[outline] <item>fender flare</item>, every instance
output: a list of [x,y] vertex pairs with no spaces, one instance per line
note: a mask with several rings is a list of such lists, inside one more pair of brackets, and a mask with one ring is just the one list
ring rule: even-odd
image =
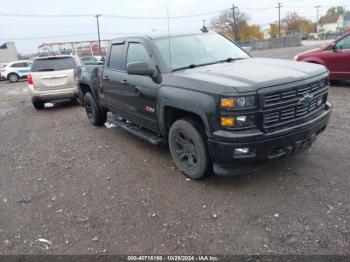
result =
[[160,126],[161,133],[165,135],[167,134],[166,125],[166,118],[165,111],[166,107],[170,107],[188,112],[196,115],[202,120],[207,137],[211,137],[211,131],[214,127],[215,118],[216,114],[216,102],[215,98],[211,95],[204,93],[182,88],[167,86],[161,86],[159,90],[158,105],[158,114]]

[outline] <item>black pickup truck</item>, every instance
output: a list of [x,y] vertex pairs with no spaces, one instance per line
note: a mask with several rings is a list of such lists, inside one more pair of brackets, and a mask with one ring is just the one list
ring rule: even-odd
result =
[[103,125],[107,118],[107,112],[113,112],[109,121],[154,144],[168,145],[175,165],[189,178],[200,179],[212,170],[219,175],[233,175],[251,171],[259,163],[278,159],[309,148],[319,134],[324,131],[330,118],[332,106],[328,99],[329,73],[325,67],[314,64],[275,59],[253,58],[229,39],[212,32],[202,33],[169,35],[153,35],[119,38],[113,40],[104,66],[81,66],[76,73],[76,79],[85,105],[88,118],[93,125]]

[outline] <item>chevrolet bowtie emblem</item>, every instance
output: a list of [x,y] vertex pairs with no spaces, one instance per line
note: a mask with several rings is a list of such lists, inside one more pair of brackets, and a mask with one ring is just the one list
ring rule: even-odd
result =
[[299,98],[298,103],[298,105],[305,105],[309,104],[314,96],[313,94],[304,94],[303,97]]

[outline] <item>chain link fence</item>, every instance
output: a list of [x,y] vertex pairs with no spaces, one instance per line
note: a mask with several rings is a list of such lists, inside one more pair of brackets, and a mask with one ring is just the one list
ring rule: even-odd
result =
[[253,40],[241,42],[238,42],[239,45],[243,47],[247,47],[251,49],[252,50],[260,50],[278,48],[289,47],[300,46],[302,45],[301,40],[301,38],[296,36],[292,36],[290,37],[286,37],[276,38],[261,40]]

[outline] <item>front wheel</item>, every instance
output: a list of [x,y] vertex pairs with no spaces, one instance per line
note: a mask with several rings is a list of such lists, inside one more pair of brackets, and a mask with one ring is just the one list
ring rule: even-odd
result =
[[92,124],[96,126],[102,126],[106,121],[107,117],[107,113],[105,110],[101,110],[96,103],[93,97],[90,93],[86,93],[84,97],[84,103],[87,115],[90,122]]
[[13,83],[17,82],[19,78],[17,74],[13,73],[11,73],[10,75],[9,73],[8,80],[12,83]]
[[210,161],[207,149],[204,141],[203,136],[200,131],[200,126],[196,122],[189,119],[180,119],[173,123],[170,129],[169,134],[169,147],[172,158],[176,166],[187,176],[192,179],[200,179],[206,176],[209,172]]

